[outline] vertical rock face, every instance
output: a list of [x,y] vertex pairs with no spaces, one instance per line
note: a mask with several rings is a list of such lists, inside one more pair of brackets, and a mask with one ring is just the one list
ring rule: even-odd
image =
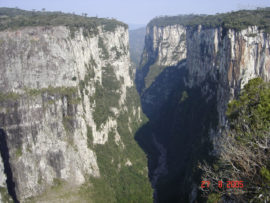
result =
[[[142,60],[142,70],[138,70],[138,86],[150,77],[151,72],[158,71],[157,77],[160,72],[159,70],[169,66],[178,66],[180,61],[186,61],[185,69],[189,72],[186,81],[188,87],[198,86],[210,77],[214,80],[218,82],[218,97],[226,100],[224,104],[219,107],[224,109],[220,113],[224,115],[225,106],[230,99],[237,95],[241,88],[251,79],[259,76],[268,82],[270,69],[269,38],[269,34],[266,34],[263,30],[259,30],[257,26],[251,26],[241,31],[236,31],[232,29],[226,30],[222,27],[216,28],[202,28],[202,26],[195,27],[185,27],[181,25],[172,25],[164,27],[152,26],[147,28],[147,33],[144,54]],[[156,67],[151,65],[156,63]],[[224,117],[220,121],[224,122]]]
[[187,45],[188,55],[187,60],[189,71],[191,76],[196,76],[197,81],[194,84],[198,84],[205,79],[205,75],[212,71],[213,73],[217,70],[227,74],[220,74],[227,78],[230,87],[236,87],[241,88],[246,84],[249,79],[259,76],[268,81],[269,76],[269,34],[264,33],[263,30],[259,30],[257,26],[253,26],[241,31],[237,31],[230,29],[225,31],[222,27],[214,29],[203,29],[199,26],[197,30],[188,29]]
[[225,31],[222,27],[214,29],[202,29],[200,25],[197,30],[187,29],[187,67],[189,74],[188,83],[190,87],[199,85],[209,77],[218,82],[217,93],[217,97],[219,117],[219,121],[223,126],[225,123],[225,112],[228,101],[236,96],[244,85],[251,79],[259,76],[268,82],[269,78],[270,64],[269,43],[270,37],[256,26],[252,26],[242,31],[237,31],[230,29]]
[[157,26],[147,27],[146,35],[146,42],[144,54],[147,60],[156,60],[155,63],[161,66],[172,66],[177,64],[177,62],[185,58],[186,58],[186,30],[184,26],[178,25],[171,25],[173,26],[161,27]]
[[[128,125],[141,122],[141,111],[139,106],[131,102],[127,103],[127,98],[134,87],[129,70],[130,66],[128,46],[128,30],[122,26],[117,26],[114,31],[105,31],[102,26],[98,27],[98,33],[86,35],[80,27],[72,34],[69,28],[62,26],[40,26],[38,27],[27,27],[14,30],[5,30],[0,32],[0,90],[1,94],[0,125],[7,135],[7,143],[10,155],[10,162],[17,198],[22,202],[28,198],[42,194],[52,186],[65,186],[66,193],[88,181],[88,177],[97,177],[101,176],[94,146],[105,144],[108,140],[109,133],[119,149],[125,148],[125,142],[121,140],[123,135],[117,129],[122,126],[118,121],[119,116],[126,112],[132,115],[125,121]],[[3,186],[2,166],[0,162],[0,186]],[[128,135],[131,140],[135,130],[130,128]],[[134,160],[130,158],[128,165],[123,167],[131,167]],[[142,175],[147,178],[147,171]]]
[[186,30],[184,26],[178,25],[171,26],[165,27],[152,26],[148,26],[146,30],[145,45],[144,51],[142,56],[141,67],[137,72],[137,88],[141,94],[145,88],[146,89],[151,86],[152,83],[165,67],[170,66],[174,66],[178,64],[182,60],[186,58]]
[[[152,180],[159,183],[155,187],[158,201],[190,201],[196,199],[197,190],[194,186],[194,182],[197,176],[194,165],[214,152],[218,153],[219,143],[218,138],[222,130],[226,125],[226,112],[228,101],[237,96],[240,90],[250,79],[260,76],[265,80],[269,82],[270,60],[270,35],[255,26],[250,26],[240,31],[225,28],[221,26],[214,28],[200,26],[190,26],[176,25],[160,26],[150,23],[147,29],[145,46],[141,69],[137,72],[137,87],[141,94],[142,107],[150,119],[151,126],[154,126],[153,133],[159,142],[164,144],[167,154],[166,162],[168,174],[154,174],[158,164],[158,157],[150,159],[150,178],[153,173]],[[149,151],[150,157],[154,157],[163,153]],[[153,139],[151,147],[155,148]],[[151,83],[147,82],[151,78]]]

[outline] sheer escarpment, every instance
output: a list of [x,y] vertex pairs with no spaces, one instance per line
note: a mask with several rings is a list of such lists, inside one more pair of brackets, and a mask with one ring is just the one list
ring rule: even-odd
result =
[[165,67],[178,65],[177,63],[186,58],[186,31],[184,27],[180,25],[173,25],[175,26],[164,27],[148,26],[146,30],[145,45],[141,61],[140,67],[137,71],[136,79],[136,83],[138,91],[142,94],[144,90],[151,86],[152,83],[158,75],[162,72]]
[[[200,172],[197,167],[199,162],[205,160],[210,162],[214,159],[213,155],[219,153],[220,142],[219,138],[222,131],[226,126],[226,111],[228,102],[238,96],[241,89],[251,78],[262,77],[265,81],[269,81],[270,61],[270,38],[269,33],[255,25],[251,25],[239,30],[221,25],[213,26],[206,25],[170,22],[170,18],[164,18],[156,19],[148,24],[144,52],[141,63],[141,68],[137,72],[136,84],[141,96],[142,108],[149,118],[149,123],[142,128],[138,137],[139,143],[149,156],[149,173],[152,184],[155,189],[155,201],[160,202],[166,202],[170,201],[177,202],[201,200],[199,195],[200,181]],[[151,134],[155,137],[148,136],[148,144],[140,137],[146,133]],[[157,170],[161,164],[164,170]],[[162,19],[167,25],[161,24]],[[161,143],[163,150],[158,147]],[[160,164],[161,157],[164,163]]]
[[87,30],[83,27],[72,28],[60,25],[48,25],[22,26],[11,30],[5,29],[0,32],[0,125],[6,135],[10,166],[8,174],[4,175],[4,165],[0,161],[0,179],[1,199],[6,195],[6,183],[12,181],[16,184],[14,190],[17,199],[21,202],[29,201],[66,202],[118,202],[119,200],[149,202],[152,198],[151,186],[148,182],[147,175],[146,157],[134,139],[134,134],[141,124],[143,119],[139,99],[132,80],[128,46],[128,32],[126,27],[120,24],[109,30],[110,21],[105,25],[99,25],[93,29]]

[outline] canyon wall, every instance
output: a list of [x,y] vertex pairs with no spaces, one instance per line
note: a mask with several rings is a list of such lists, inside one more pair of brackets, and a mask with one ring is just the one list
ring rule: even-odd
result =
[[[23,202],[27,200],[51,202],[68,201],[96,201],[91,195],[95,194],[95,185],[93,181],[102,179],[105,188],[115,187],[108,182],[106,173],[113,175],[112,170],[118,171],[119,179],[123,171],[130,170],[140,180],[146,182],[147,192],[144,196],[151,199],[151,188],[147,184],[147,177],[146,158],[133,139],[136,129],[142,123],[142,114],[135,90],[131,75],[128,45],[128,32],[126,27],[117,24],[114,30],[108,31],[102,26],[97,27],[97,33],[86,33],[83,27],[79,27],[74,31],[68,27],[59,25],[60,26],[25,26],[14,30],[8,29],[0,32],[0,90],[1,94],[0,125],[4,135],[1,136],[1,142],[6,142],[8,151],[2,152],[8,154],[8,160],[14,183],[13,189],[17,192],[12,196],[13,200]],[[5,182],[1,163],[0,168],[1,177],[0,186],[4,187]],[[104,150],[113,146],[114,152]],[[102,194],[107,195],[112,199],[119,197],[108,194]],[[104,164],[107,164],[107,171],[103,172]],[[88,188],[84,193],[82,188]],[[132,144],[132,149],[128,146]],[[9,189],[13,185],[8,185]]]
[[[160,26],[147,26],[147,35],[145,39],[145,46],[140,68],[137,74],[138,86],[143,85],[140,89],[142,94],[144,89],[149,88],[152,83],[165,68],[171,66],[177,66],[182,61],[186,62],[185,68],[188,72],[188,76],[186,80],[187,87],[199,86],[209,76],[219,82],[220,88],[216,88],[220,91],[229,91],[229,93],[219,92],[220,96],[228,102],[228,98],[233,98],[246,83],[251,79],[259,76],[268,82],[269,78],[269,68],[270,64],[269,51],[269,35],[255,26],[251,26],[241,31],[237,31],[232,29],[227,30],[221,27],[217,28],[203,28],[201,25],[196,27],[186,27],[182,25],[171,25],[158,27]],[[149,80],[153,71],[156,71],[155,75]]]
[[155,146],[155,142],[162,143],[166,151],[166,158],[162,164],[167,166],[165,176],[163,171],[156,175],[158,159],[152,158],[150,169],[150,177],[157,196],[155,198],[157,202],[170,201],[194,201],[199,191],[199,172],[195,169],[198,163],[219,152],[220,143],[219,137],[226,125],[226,111],[228,102],[232,99],[237,97],[242,87],[251,79],[257,77],[262,77],[265,81],[269,81],[270,61],[270,37],[268,33],[254,25],[241,30],[231,29],[226,28],[221,25],[213,28],[201,25],[193,26],[174,22],[170,24],[169,18],[160,19],[169,24],[161,26],[158,18],[148,24],[145,46],[140,68],[137,72],[137,88],[140,93],[143,110],[150,119],[151,126],[154,126],[153,133],[156,139],[151,141],[158,152],[148,151],[150,157],[164,157],[163,153]]
[[238,95],[242,87],[251,79],[257,77],[262,77],[265,81],[269,81],[270,61],[270,56],[269,52],[270,48],[269,35],[262,30],[259,30],[257,26],[252,26],[239,32],[232,29],[226,30],[222,27],[214,29],[204,29],[200,26],[195,30],[192,29],[187,31],[187,68],[189,72],[188,81],[188,87],[198,86],[209,77],[218,82],[217,91],[217,98],[219,117],[219,121],[221,125],[225,125],[225,113],[228,101]]

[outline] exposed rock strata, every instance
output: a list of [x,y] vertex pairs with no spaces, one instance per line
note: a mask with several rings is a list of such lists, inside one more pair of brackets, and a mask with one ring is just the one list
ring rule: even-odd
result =
[[[115,141],[120,147],[125,147],[117,130],[118,124],[116,119],[122,111],[127,111],[126,101],[127,89],[134,87],[129,70],[130,66],[128,46],[128,30],[120,25],[113,32],[106,31],[99,27],[99,33],[86,37],[82,29],[78,29],[73,37],[68,27],[63,26],[49,27],[39,26],[41,27],[26,27],[15,30],[5,30],[0,33],[0,86],[1,98],[0,121],[1,128],[7,133],[7,142],[10,152],[10,158],[11,168],[16,186],[16,195],[21,202],[27,199],[41,194],[56,183],[63,182],[75,187],[83,184],[89,176],[99,177],[100,173],[95,152],[89,145],[103,144],[107,142],[109,132],[115,132]],[[120,85],[117,90],[118,100],[117,108],[109,107],[112,113],[103,122],[96,123],[94,113],[98,104],[95,97],[96,89],[98,84],[102,88],[106,71],[109,71]],[[134,106],[132,110],[140,123],[140,108]],[[4,186],[4,176],[2,176],[2,165],[0,165],[0,186]],[[130,161],[127,165],[133,165]]]

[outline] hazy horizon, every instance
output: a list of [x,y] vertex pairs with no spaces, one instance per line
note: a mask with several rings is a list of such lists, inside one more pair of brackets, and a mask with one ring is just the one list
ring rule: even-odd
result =
[[152,19],[157,16],[167,15],[192,14],[211,14],[228,12],[243,9],[254,9],[257,7],[265,7],[270,6],[270,0],[257,0],[256,2],[253,0],[222,0],[218,1],[214,0],[191,0],[187,1],[179,0],[148,0],[147,2],[144,0],[129,1],[119,0],[112,1],[108,0],[91,1],[81,0],[73,1],[69,0],[63,1],[65,0],[51,1],[53,0],[42,1],[26,0],[22,2],[21,0],[0,0],[0,7],[8,7],[13,8],[17,7],[26,10],[42,10],[44,7],[46,11],[59,11],[79,14],[86,13],[90,16],[94,16],[106,18],[115,18],[128,24],[137,25],[145,25]]

